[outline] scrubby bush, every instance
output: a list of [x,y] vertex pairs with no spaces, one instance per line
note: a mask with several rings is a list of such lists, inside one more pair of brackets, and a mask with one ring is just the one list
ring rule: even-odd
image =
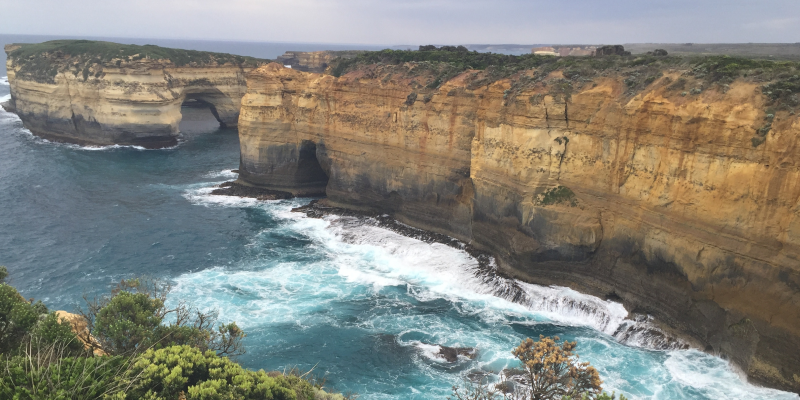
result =
[[277,374],[271,376],[262,370],[258,371],[247,370],[227,358],[217,356],[214,351],[203,352],[196,348],[184,345],[156,349],[149,349],[140,356],[124,378],[130,381],[127,398],[134,399],[170,400],[177,399],[183,394],[187,399],[209,399],[310,400],[314,399],[315,389],[308,381],[299,378]]
[[306,375],[247,370],[223,355],[242,354],[241,339],[245,336],[235,323],[215,325],[216,313],[202,313],[181,303],[169,309],[165,304],[169,286],[153,280],[141,279],[124,280],[107,296],[87,300],[89,309],[83,313],[90,319],[89,329],[94,336],[82,338],[89,343],[95,343],[105,352],[98,355],[86,350],[68,322],[59,320],[55,313],[49,313],[43,304],[25,300],[14,288],[4,283],[8,271],[0,266],[0,390],[0,399],[33,400],[53,399],[166,400],[256,399],[263,400],[346,400],[345,396],[323,392],[321,383],[310,382]]
[[150,279],[139,278],[121,281],[110,295],[90,299],[86,297],[87,309],[80,312],[86,320],[89,330],[94,338],[85,341],[97,343],[105,353],[121,355],[152,348],[160,348],[177,345],[190,345],[203,351],[212,350],[222,355],[233,356],[243,354],[242,340],[245,336],[243,331],[234,323],[216,325],[217,312],[202,312],[181,301],[173,307],[166,306],[167,295],[170,289],[169,285]]
[[[453,386],[453,400],[614,400],[615,394],[610,395],[602,391],[602,382],[596,369],[586,362],[578,362],[578,356],[574,351],[577,346],[576,342],[565,341],[559,345],[559,337],[545,337],[540,335],[539,341],[526,338],[512,353],[521,362],[521,368],[506,371],[499,383],[492,385],[483,379],[477,382],[465,381],[463,387]],[[624,396],[620,396],[620,400],[627,400]]]
[[[563,186],[558,186],[547,190],[535,198],[535,204],[541,206],[546,206],[550,205],[563,204],[574,207],[578,206],[577,199],[573,191],[567,187]],[[565,137],[556,139],[560,145],[562,140],[569,140]]]
[[47,307],[41,302],[28,301],[13,287],[4,282],[8,274],[6,267],[0,267],[0,354],[17,354],[23,344],[32,340],[38,345],[47,345],[57,342],[67,343],[67,350],[72,354],[83,351],[83,346],[73,332],[68,322],[59,320],[55,313],[48,313]]
[[126,383],[118,378],[124,376],[130,365],[130,358],[116,356],[94,357],[83,357],[67,356],[69,351],[63,343],[54,343],[49,345],[36,347],[32,346],[25,347],[22,354],[6,358],[0,354],[0,398],[5,399],[30,400],[57,399],[98,399],[114,397],[121,399],[125,398]]

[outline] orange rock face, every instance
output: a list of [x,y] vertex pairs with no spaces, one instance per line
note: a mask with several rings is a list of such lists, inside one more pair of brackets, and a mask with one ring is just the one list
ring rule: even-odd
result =
[[[622,299],[628,310],[652,315],[707,350],[727,356],[757,381],[784,388],[800,388],[800,275],[800,118],[783,111],[768,118],[765,100],[755,84],[736,81],[726,91],[711,89],[687,96],[668,90],[669,78],[676,79],[680,72],[669,71],[638,93],[627,92],[622,76],[606,75],[587,82],[565,94],[548,87],[515,88],[509,79],[482,86],[471,85],[479,71],[467,71],[434,89],[423,89],[415,80],[414,65],[366,68],[340,77],[299,72],[272,63],[250,73],[240,115],[241,181],[299,195],[326,194],[331,205],[392,214],[402,222],[455,237],[492,252],[505,272],[530,282],[564,285],[597,295]],[[752,140],[768,119],[773,126],[762,142]]]

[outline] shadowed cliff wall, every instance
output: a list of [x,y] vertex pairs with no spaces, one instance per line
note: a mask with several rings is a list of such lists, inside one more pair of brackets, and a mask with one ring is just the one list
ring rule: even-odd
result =
[[[698,347],[730,359],[756,381],[797,391],[800,381],[800,119],[784,110],[771,117],[765,115],[765,100],[755,84],[736,80],[723,90],[709,89],[690,95],[669,89],[669,83],[681,78],[680,71],[668,71],[637,93],[628,92],[623,76],[608,74],[580,84],[567,94],[554,90],[563,78],[560,71],[551,72],[543,84],[518,90],[508,79],[481,86],[472,84],[482,73],[467,70],[434,90],[421,86],[413,63],[397,66],[371,66],[338,77],[294,71],[273,63],[250,73],[239,122],[242,182],[304,195],[323,192],[321,176],[301,167],[301,149],[314,143],[317,160],[327,176],[327,203],[338,206],[393,214],[399,221],[459,238],[494,253],[503,271],[530,282],[564,285],[603,297],[620,299],[630,311],[654,315],[666,328],[681,332]],[[772,128],[762,142],[753,140],[768,118]]]

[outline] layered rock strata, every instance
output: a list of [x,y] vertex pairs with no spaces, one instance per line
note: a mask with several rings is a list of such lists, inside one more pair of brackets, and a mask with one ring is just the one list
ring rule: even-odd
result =
[[140,58],[136,56],[93,60],[93,55],[72,55],[56,50],[29,58],[19,54],[18,50],[27,45],[6,45],[5,50],[8,55],[7,66],[12,98],[6,108],[18,114],[26,128],[38,136],[57,141],[93,145],[135,145],[151,148],[174,146],[177,142],[178,126],[181,119],[181,105],[190,98],[206,105],[224,128],[237,126],[241,99],[246,89],[245,74],[253,68],[240,63],[210,59],[208,62],[179,65],[169,59]]
[[[431,91],[421,87],[412,64],[363,68],[340,77],[303,73],[273,63],[250,73],[239,122],[241,149],[240,183],[301,195],[326,195],[331,206],[388,213],[404,223],[455,237],[495,254],[503,272],[530,282],[563,285],[585,292],[622,301],[628,310],[652,315],[706,351],[726,357],[756,381],[797,391],[800,384],[800,118],[785,111],[767,117],[765,100],[754,83],[735,81],[723,90],[709,89],[699,94],[674,93],[668,86],[680,73],[668,71],[637,94],[628,92],[622,76],[600,76],[564,95],[545,84],[518,90],[507,79],[481,86],[472,85],[479,71],[467,71]],[[771,127],[763,142],[755,135],[767,118]],[[560,71],[549,74],[557,83]]]

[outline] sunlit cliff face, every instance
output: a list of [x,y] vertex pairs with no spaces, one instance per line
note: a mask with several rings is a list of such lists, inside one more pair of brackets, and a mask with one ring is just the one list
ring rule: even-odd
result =
[[[364,67],[340,77],[297,72],[273,63],[250,73],[239,120],[242,182],[303,195],[325,191],[328,204],[394,215],[401,222],[457,237],[496,254],[505,273],[538,283],[568,285],[578,290],[621,299],[629,310],[654,315],[667,327],[683,333],[698,346],[730,358],[756,380],[791,389],[800,364],[800,347],[800,182],[798,144],[800,120],[786,110],[767,117],[765,100],[753,83],[736,81],[724,89],[714,87],[689,95],[668,88],[681,71],[668,71],[635,93],[627,89],[623,76],[609,74],[574,84],[569,93],[557,89],[562,76],[558,70],[536,85],[518,85],[520,76],[475,86],[485,72],[467,71],[434,89],[425,89],[413,65]],[[757,134],[769,117],[771,129],[764,135]]]
[[119,64],[96,65],[82,73],[69,70],[70,58],[52,61],[52,68],[57,72],[51,81],[35,80],[26,75],[17,76],[21,67],[11,56],[7,62],[12,98],[9,107],[18,114],[27,129],[36,135],[57,141],[94,145],[135,145],[151,148],[174,146],[177,142],[179,123],[181,119],[181,105],[187,100],[200,102],[209,108],[222,127],[235,127],[238,121],[240,101],[245,91],[245,73],[252,69],[230,64],[206,66],[177,66],[168,60],[143,59]]

